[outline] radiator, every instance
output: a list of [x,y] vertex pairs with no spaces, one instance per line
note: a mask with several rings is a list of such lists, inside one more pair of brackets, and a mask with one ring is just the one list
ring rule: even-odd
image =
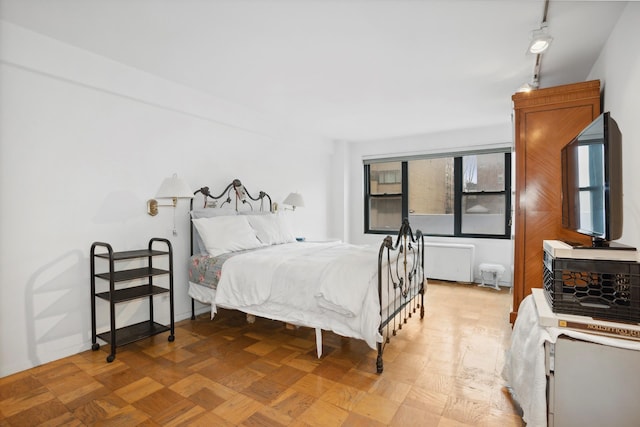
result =
[[466,282],[470,283],[473,282],[474,258],[475,246],[470,244],[429,243],[425,242],[425,268],[427,278],[451,281]]

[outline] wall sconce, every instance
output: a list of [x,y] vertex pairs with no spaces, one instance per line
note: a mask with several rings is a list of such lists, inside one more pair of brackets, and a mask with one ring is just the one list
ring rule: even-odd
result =
[[152,216],[157,216],[159,207],[177,207],[177,198],[193,198],[194,196],[191,190],[185,181],[177,176],[177,174],[174,174],[170,177],[164,179],[156,195],[157,199],[172,199],[172,204],[164,204],[160,205],[156,199],[147,200],[147,213]]
[[293,206],[291,210],[295,211],[296,207],[304,207],[304,200],[301,194],[300,193],[292,192],[286,197],[282,203],[285,205]]

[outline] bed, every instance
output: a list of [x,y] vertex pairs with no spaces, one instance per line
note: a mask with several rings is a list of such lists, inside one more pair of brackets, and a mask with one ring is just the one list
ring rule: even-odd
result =
[[245,312],[250,323],[257,316],[284,322],[291,325],[315,328],[317,355],[322,356],[322,330],[332,331],[341,336],[364,340],[372,349],[377,350],[376,371],[382,373],[384,348],[414,313],[418,312],[424,318],[424,294],[427,282],[424,276],[424,240],[421,231],[413,232],[408,221],[404,220],[395,238],[386,235],[379,247],[349,244],[338,241],[309,242],[296,240],[285,212],[275,212],[277,207],[263,190],[255,197],[235,178],[219,195],[212,194],[207,186],[195,191],[191,207],[191,241],[192,255],[189,261],[189,294],[192,299],[192,319],[195,319],[195,301],[210,305],[212,320],[219,307]]

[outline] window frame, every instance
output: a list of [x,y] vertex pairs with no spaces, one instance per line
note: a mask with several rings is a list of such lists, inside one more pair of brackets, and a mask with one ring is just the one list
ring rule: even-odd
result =
[[[401,196],[402,203],[402,214],[400,219],[409,217],[409,196],[408,167],[409,161],[417,159],[451,157],[454,161],[454,230],[452,234],[423,233],[428,236],[441,237],[474,238],[505,239],[511,239],[512,213],[512,201],[511,150],[502,149],[498,150],[471,151],[425,156],[417,156],[387,159],[373,159],[364,161],[364,234],[389,234],[387,230],[370,229],[370,203],[372,199],[378,199],[386,197],[396,197]],[[505,199],[504,234],[462,233],[462,211],[463,197],[472,195],[489,196],[503,196]],[[463,157],[467,156],[489,154],[504,153],[504,191],[463,191]],[[370,194],[370,165],[374,163],[389,162],[397,162],[401,162],[402,178],[401,193],[386,194]]]

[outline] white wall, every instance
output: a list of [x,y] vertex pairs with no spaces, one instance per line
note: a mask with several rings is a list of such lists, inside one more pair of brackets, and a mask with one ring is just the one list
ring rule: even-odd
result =
[[[163,179],[175,172],[184,177],[194,190],[206,184],[218,193],[234,178],[240,178],[253,195],[263,188],[279,203],[293,190],[305,195],[306,208],[295,210],[294,223],[300,235],[323,237],[328,234],[329,167],[333,147],[330,142],[286,128],[270,118],[205,95],[0,20],[0,337],[0,377],[90,348],[89,252],[92,241],[108,241],[117,251],[146,247],[149,238],[156,236],[169,238],[174,246],[176,320],[190,316],[190,300],[186,293],[186,262],[188,258],[188,201],[182,200],[177,207],[178,236],[172,236],[172,208],[162,208],[156,218],[146,215],[146,200],[153,197]],[[118,322],[128,322],[146,317],[146,304],[134,303],[119,308]],[[158,320],[166,319],[167,310],[156,306]],[[99,324],[106,324],[106,315],[99,315]]]
[[640,159],[640,122],[638,118],[640,114],[640,26],[640,2],[629,2],[622,14],[616,26],[589,75],[588,79],[600,79],[603,90],[604,105],[602,111],[609,111],[618,124],[622,134],[623,144],[623,183],[624,187],[623,210],[623,233],[620,242],[640,249],[640,190],[637,185],[640,181],[640,169],[637,164]]
[[[364,234],[363,204],[364,196],[363,159],[375,157],[381,158],[443,152],[453,152],[474,149],[505,147],[512,147],[513,134],[510,117],[506,115],[504,124],[474,129],[462,129],[444,133],[415,136],[385,140],[345,143],[348,147],[342,151],[342,157],[333,161],[344,161],[346,171],[344,194],[346,194],[345,214],[348,224],[345,228],[345,240],[358,244],[379,244],[384,236],[377,234]],[[490,263],[503,265],[506,271],[501,280],[501,285],[511,286],[512,281],[513,245],[510,239],[477,239],[437,237],[428,237],[426,241],[441,243],[470,243],[475,245],[474,277],[476,282],[480,282],[479,263]]]

